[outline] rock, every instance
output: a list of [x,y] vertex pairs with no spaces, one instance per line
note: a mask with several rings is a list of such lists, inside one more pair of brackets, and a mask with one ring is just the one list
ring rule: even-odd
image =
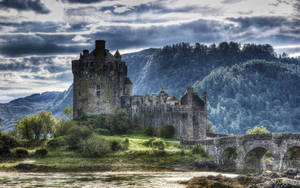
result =
[[46,171],[50,171],[54,169],[53,167],[45,166],[41,165],[37,165],[25,163],[21,163],[19,164],[14,167],[16,170],[23,171],[34,171],[34,172],[38,171],[42,171],[42,172]]
[[295,169],[291,169],[287,170],[287,171],[283,173],[283,177],[288,177],[286,178],[294,179],[298,174],[299,172],[300,174],[299,170]]
[[234,179],[225,177],[220,175],[221,176],[217,176],[199,177],[195,177],[188,181],[187,188],[205,187],[210,188],[238,188],[243,187]]
[[272,173],[270,176],[271,179],[277,178],[281,177],[276,173]]
[[18,170],[30,170],[35,169],[39,166],[37,166],[33,164],[21,163],[17,165],[14,167],[14,168]]
[[219,168],[219,166],[213,161],[209,161],[198,160],[194,161],[194,166],[198,169],[203,169],[214,170]]

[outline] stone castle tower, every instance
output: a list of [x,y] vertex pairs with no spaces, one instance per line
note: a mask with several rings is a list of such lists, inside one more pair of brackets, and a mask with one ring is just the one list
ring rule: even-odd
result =
[[145,126],[151,126],[157,128],[163,125],[169,124],[174,126],[176,130],[176,138],[195,139],[205,138],[207,129],[206,106],[206,92],[201,100],[197,93],[193,91],[193,88],[189,87],[183,97],[178,99],[174,96],[169,96],[166,91],[162,89],[158,95],[132,96],[132,83],[127,75],[127,66],[121,59],[121,54],[117,51],[113,56],[105,47],[105,41],[98,39],[95,43],[95,49],[91,52],[84,50],[79,59],[72,61],[72,70],[74,78],[73,118],[78,117],[78,112],[81,110],[88,115],[94,115],[106,113],[111,113],[114,107],[126,109],[131,119],[137,120],[139,124]]
[[122,62],[120,53],[117,51],[113,56],[109,51],[105,49],[105,40],[97,40],[95,43],[95,48],[91,53],[87,50],[83,50],[83,52],[80,56],[79,60],[72,60],[72,71],[74,76],[73,111],[74,112],[73,117],[76,118],[79,110],[83,110],[87,115],[94,115],[104,113],[110,113],[114,107],[120,107],[120,96],[128,96],[132,95],[132,83],[127,76],[127,68],[126,63]]

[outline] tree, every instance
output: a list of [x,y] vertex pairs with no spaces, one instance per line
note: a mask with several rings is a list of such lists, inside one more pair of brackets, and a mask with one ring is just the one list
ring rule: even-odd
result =
[[247,130],[246,133],[247,134],[266,134],[270,133],[266,128],[266,126],[265,128],[262,124],[262,126],[256,126],[252,129]]
[[73,106],[72,106],[68,105],[70,106],[65,107],[63,111],[63,114],[67,117],[69,118],[67,119],[71,119],[72,118],[73,110]]
[[41,111],[38,117],[40,119],[38,120],[41,125],[42,129],[41,130],[41,136],[45,139],[46,139],[48,135],[49,137],[49,133],[50,134],[54,133],[54,124],[55,126],[57,122],[56,120],[53,116],[51,112]]
[[19,135],[24,139],[31,140],[36,139],[34,140],[39,140],[42,136],[45,140],[49,134],[52,134],[54,129],[54,125],[56,124],[56,121],[51,112],[41,111],[38,115],[36,114],[30,116],[26,116],[21,120],[17,123],[16,130]]
[[30,116],[25,116],[23,119],[17,122],[16,130],[18,135],[20,135],[23,139],[32,140],[33,138],[33,132],[32,125],[31,121],[32,121]]

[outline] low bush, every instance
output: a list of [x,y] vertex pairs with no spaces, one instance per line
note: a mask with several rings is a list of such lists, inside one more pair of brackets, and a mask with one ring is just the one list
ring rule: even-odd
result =
[[151,126],[147,127],[144,131],[144,134],[148,136],[155,136],[155,129],[152,127]]
[[122,141],[116,140],[112,140],[111,143],[111,149],[112,151],[116,151],[127,150],[129,146],[129,141],[127,137],[126,139],[125,139]]
[[174,126],[170,125],[165,125],[160,127],[159,127],[158,131],[158,135],[163,138],[171,138],[173,137],[175,133],[175,129]]
[[86,139],[80,141],[80,151],[83,156],[88,157],[100,157],[105,155],[111,152],[111,145],[108,141],[101,137],[97,135],[94,134],[92,135]]
[[151,138],[148,140],[143,142],[143,145],[147,147],[152,147],[152,142],[157,138]]
[[18,146],[19,146],[19,142],[13,137],[5,133],[0,132],[0,156],[9,154],[10,153],[10,149],[14,148]]
[[88,137],[92,135],[93,132],[87,127],[85,126],[74,126],[76,127],[72,127],[68,132],[68,136],[66,138],[67,145],[69,146],[69,149],[74,150],[79,149],[80,145],[80,141],[83,140],[87,139]]
[[129,148],[130,142],[129,144],[129,139],[127,138],[125,138],[121,143],[123,150],[127,150]]
[[150,139],[144,142],[143,145],[147,147],[151,147],[155,149],[162,150],[164,150],[166,145],[164,141],[160,139],[156,138],[150,138]]
[[195,145],[197,146],[193,146],[192,150],[192,154],[199,154],[204,157],[208,157],[207,153],[202,149],[201,145]]
[[35,151],[35,156],[43,158],[44,157],[48,154],[48,151],[45,149],[39,149]]
[[29,155],[27,150],[24,148],[16,148],[14,151],[16,157],[21,157],[19,158],[27,157]]
[[61,136],[54,138],[51,140],[47,142],[47,146],[51,148],[55,148],[66,145],[67,144],[66,141],[66,137],[68,136]]
[[165,142],[163,140],[159,139],[155,139],[152,143],[153,148],[160,150],[164,150],[166,145],[165,146]]
[[117,151],[122,150],[122,147],[119,141],[115,140],[114,140],[112,141],[111,142],[111,147],[112,151]]
[[96,132],[101,135],[111,135],[111,134],[110,130],[102,128],[98,128],[94,130],[96,131],[94,132]]
[[60,120],[56,125],[54,133],[55,138],[56,137],[63,136],[67,135],[70,129],[74,127],[77,127],[77,125],[75,121],[71,120]]

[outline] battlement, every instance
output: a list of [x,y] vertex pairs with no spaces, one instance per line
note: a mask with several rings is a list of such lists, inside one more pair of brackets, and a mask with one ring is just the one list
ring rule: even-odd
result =
[[125,63],[121,60],[121,56],[118,50],[113,56],[109,51],[110,50],[105,49],[105,41],[103,40],[97,40],[95,43],[95,48],[91,53],[90,51],[86,49],[80,54],[80,58],[77,60],[73,60],[72,63],[72,70],[73,74],[78,76],[85,77],[88,75],[85,73],[89,73],[89,75],[94,74],[102,75],[105,74],[110,74],[111,71],[115,72],[115,74],[118,74],[127,76],[127,67]]

